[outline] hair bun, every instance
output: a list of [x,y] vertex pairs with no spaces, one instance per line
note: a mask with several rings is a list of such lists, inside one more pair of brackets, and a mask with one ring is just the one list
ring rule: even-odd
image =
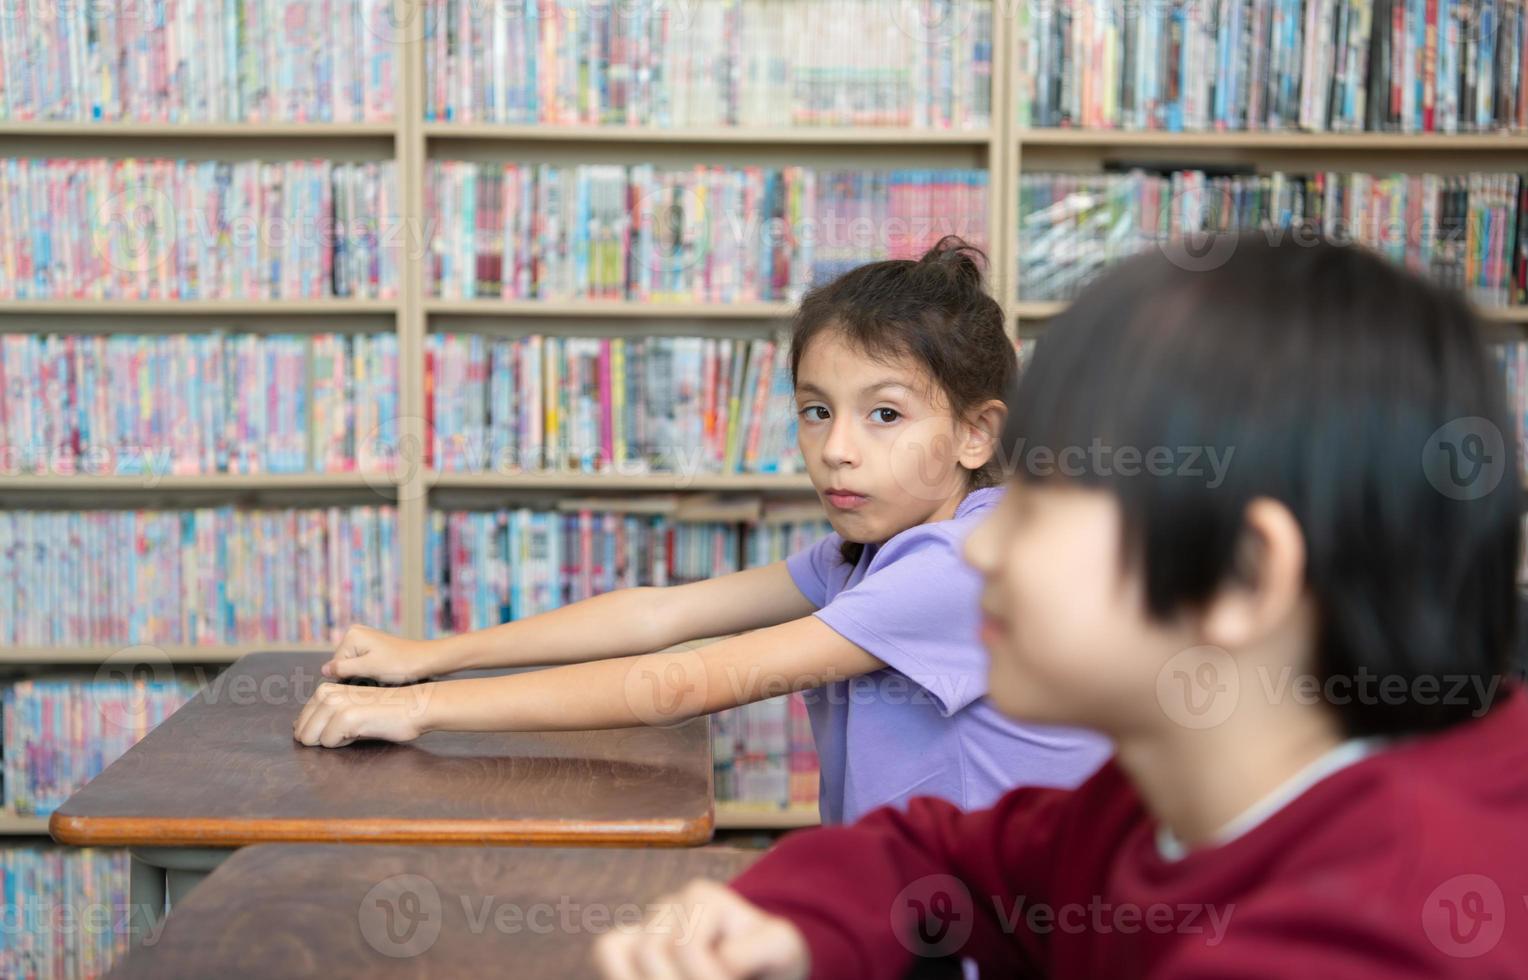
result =
[[959,236],[951,234],[943,237],[924,253],[919,262],[926,265],[937,266],[953,276],[960,284],[978,289],[982,289],[983,269],[988,257],[982,250]]

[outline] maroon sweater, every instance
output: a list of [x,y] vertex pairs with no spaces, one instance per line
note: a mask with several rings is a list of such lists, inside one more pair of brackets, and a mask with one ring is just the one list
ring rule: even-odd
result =
[[1324,778],[1239,839],[1168,862],[1157,853],[1153,823],[1132,784],[1112,761],[1076,791],[1018,788],[986,810],[964,813],[940,799],[916,798],[905,813],[882,807],[853,825],[794,833],[732,883],[748,899],[795,922],[809,944],[814,978],[901,978],[923,956],[955,955],[975,959],[983,976],[1233,978],[1528,977],[1528,695],[1519,687],[1482,718],[1392,746]]

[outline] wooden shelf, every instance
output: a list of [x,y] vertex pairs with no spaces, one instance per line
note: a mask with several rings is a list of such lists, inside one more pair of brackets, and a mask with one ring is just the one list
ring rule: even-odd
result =
[[316,315],[395,314],[398,308],[397,301],[389,300],[336,298],[307,300],[243,299],[207,300],[56,299],[34,300],[0,299],[0,314],[58,314],[122,315],[139,314],[185,316],[227,315]]
[[424,302],[425,313],[435,315],[444,314],[474,316],[551,317],[601,317],[647,319],[736,319],[759,320],[786,319],[794,314],[797,305],[785,302],[753,302],[726,304],[643,302],[620,300],[580,300],[556,301],[484,299],[460,300],[431,299]]
[[145,491],[257,490],[393,489],[396,485],[391,474],[366,474],[348,473],[261,474],[143,475],[100,476],[34,475],[0,476],[0,491],[54,492],[64,490],[91,491]]
[[817,806],[796,806],[782,808],[765,805],[717,801],[715,813],[715,825],[717,829],[762,830],[792,829],[817,826],[821,823]]
[[28,816],[5,812],[0,814],[0,836],[49,836],[48,826],[49,816]]
[[501,474],[495,473],[435,473],[427,479],[435,489],[562,489],[588,491],[648,491],[661,492],[718,491],[780,491],[807,492],[813,488],[806,474],[701,474],[690,476],[679,474],[650,474],[644,475],[552,473]]
[[1322,151],[1351,150],[1388,151],[1454,151],[1487,150],[1528,152],[1528,134],[1449,134],[1427,133],[1410,134],[1361,132],[1349,133],[1313,133],[1294,131],[1202,132],[1181,132],[1073,129],[1021,129],[1014,137],[1017,147],[1076,147],[1249,148]]
[[[172,664],[223,664],[232,663],[248,653],[270,651],[324,653],[333,652],[334,644],[307,644],[271,641],[266,642],[232,645],[168,645],[151,643],[68,647],[26,646],[0,646],[0,665],[95,666],[113,662],[120,654],[137,649],[144,649],[136,662],[148,663],[151,656],[148,651],[163,655],[163,661]],[[126,658],[124,664],[133,659]]]
[[398,125],[392,122],[337,122],[333,123],[251,122],[190,122],[186,123],[115,121],[0,121],[0,135],[14,137],[60,136],[73,137],[218,138],[259,139],[301,137],[318,138],[393,137]]
[[1048,319],[1057,315],[1065,309],[1068,304],[1064,301],[1037,301],[1035,302],[1021,302],[1012,304],[1011,315],[1020,320],[1037,320]]
[[[1010,318],[1022,321],[1033,321],[1049,319],[1061,313],[1069,304],[1065,301],[1033,301],[1010,304]],[[1484,321],[1512,324],[1528,324],[1528,306],[1514,306],[1512,307],[1477,307],[1476,312]]]
[[[425,486],[443,489],[555,489],[687,492],[692,491],[809,491],[813,488],[806,474],[600,474],[545,472],[531,473],[431,472],[422,476]],[[0,476],[0,492],[12,491],[33,492],[82,491],[128,492],[232,490],[340,490],[351,489],[394,490],[398,485],[391,474],[309,473],[305,474],[226,474],[147,476],[76,476],[30,475]]]
[[422,126],[426,138],[513,141],[561,141],[603,143],[844,145],[859,146],[987,146],[993,137],[991,129],[949,130],[865,126],[733,127],[572,126],[568,125],[428,122]]

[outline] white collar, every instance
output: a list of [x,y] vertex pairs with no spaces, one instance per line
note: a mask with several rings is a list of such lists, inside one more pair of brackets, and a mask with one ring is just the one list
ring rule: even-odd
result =
[[[1267,820],[1321,780],[1367,757],[1384,746],[1388,740],[1380,737],[1350,739],[1338,744],[1312,761],[1273,790],[1217,830],[1206,842],[1207,846],[1220,846],[1242,836]],[[1187,848],[1165,825],[1158,824],[1155,837],[1158,852],[1164,860],[1177,861],[1186,856]]]

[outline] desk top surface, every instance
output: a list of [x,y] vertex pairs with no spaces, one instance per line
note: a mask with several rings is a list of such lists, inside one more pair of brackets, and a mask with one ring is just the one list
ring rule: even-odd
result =
[[727,881],[762,853],[715,847],[675,849],[314,845],[260,845],[239,850],[177,905],[158,934],[120,960],[110,980],[180,976],[251,977],[438,977],[499,976],[576,978],[595,975],[591,949],[597,935],[622,924],[640,922],[652,903],[698,875]]
[[705,718],[672,727],[553,733],[428,733],[412,743],[359,742],[340,749],[302,746],[291,735],[294,719],[321,679],[318,670],[327,655],[308,653],[256,653],[245,656],[203,688],[199,694],[64,803],[50,819],[50,833],[61,842],[80,845],[237,846],[263,842],[512,843],[647,843],[685,845],[709,841],[714,827],[709,726]]

